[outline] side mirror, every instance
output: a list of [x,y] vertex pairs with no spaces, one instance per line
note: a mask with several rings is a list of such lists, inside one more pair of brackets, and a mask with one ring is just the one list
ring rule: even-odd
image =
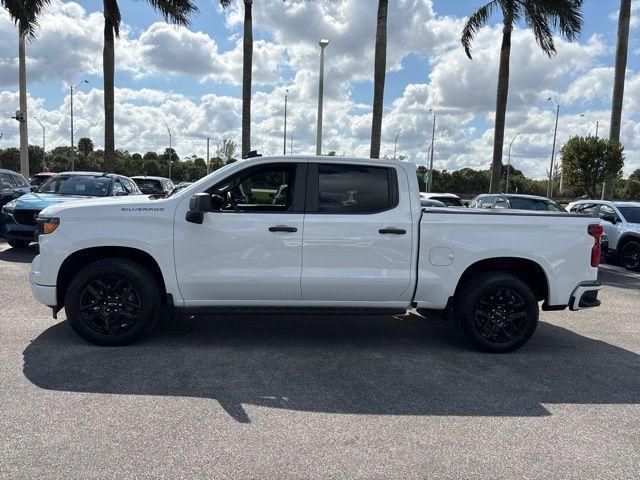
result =
[[32,185],[31,184],[30,189],[32,192],[36,190],[38,190],[36,189],[40,186],[36,185]]
[[611,223],[615,225],[617,223],[617,219],[615,215],[605,215],[601,218],[606,221]]
[[202,224],[204,220],[204,213],[211,210],[212,204],[212,195],[205,193],[198,193],[191,197],[189,205],[189,210],[186,215],[186,221],[193,223]]
[[128,192],[116,192],[116,196],[125,196],[129,195]]

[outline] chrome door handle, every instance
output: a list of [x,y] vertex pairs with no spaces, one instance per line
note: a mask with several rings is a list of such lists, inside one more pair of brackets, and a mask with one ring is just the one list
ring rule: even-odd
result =
[[407,233],[406,230],[402,229],[394,228],[384,228],[379,230],[380,235],[381,234],[390,234],[403,235]]
[[283,225],[279,225],[277,226],[273,226],[269,228],[270,233],[271,232],[279,232],[292,233],[297,232],[297,228]]

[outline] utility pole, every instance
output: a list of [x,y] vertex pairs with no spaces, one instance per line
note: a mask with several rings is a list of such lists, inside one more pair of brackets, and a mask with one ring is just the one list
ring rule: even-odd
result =
[[172,159],[173,155],[172,142],[172,133],[167,123],[164,124],[168,132],[169,136],[169,172],[168,177],[170,181],[171,179]]
[[90,83],[86,80],[82,80],[76,84],[72,84],[70,88],[70,125],[71,133],[70,131],[71,141],[71,170],[75,172],[75,155],[74,132],[74,121],[73,98],[74,88],[78,87],[81,83]]
[[290,155],[293,155],[293,141],[294,131],[291,131],[290,134]]
[[551,199],[553,194],[553,171],[556,145],[558,124],[559,116],[560,106],[551,96],[547,100],[553,102],[556,106],[556,116],[554,133],[553,142],[552,153],[550,163],[549,176],[547,192],[547,197]]
[[46,134],[44,125],[42,123],[37,116],[34,116],[34,119],[38,122],[42,129],[42,151],[43,149],[42,163],[43,171],[48,171],[46,167]]
[[207,151],[206,155],[207,159],[206,163],[207,169],[207,174],[211,173],[210,172],[210,137],[207,137]]
[[516,133],[509,145],[508,154],[508,163],[507,167],[506,184],[505,193],[508,194],[509,192],[509,183],[511,164],[511,152],[512,146],[516,139],[520,134],[521,133]]
[[288,88],[285,93],[284,102],[284,124],[283,145],[283,155],[286,155],[287,131],[287,113],[288,91],[289,93]]
[[324,73],[324,51],[330,42],[328,39],[320,39],[319,44],[321,49],[320,60],[319,85],[318,105],[317,122],[317,132],[316,153],[317,157],[321,155],[322,147],[322,131],[323,109],[323,95]]
[[432,108],[428,111],[433,114],[432,135],[430,149],[429,175],[428,182],[426,187],[429,194],[432,191],[433,177],[433,172],[434,150],[435,135],[436,121],[436,113]]

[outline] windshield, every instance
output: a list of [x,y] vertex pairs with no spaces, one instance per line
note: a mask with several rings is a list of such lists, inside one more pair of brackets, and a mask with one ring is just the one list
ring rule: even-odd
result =
[[510,197],[509,199],[512,209],[518,209],[536,211],[542,211],[565,212],[562,206],[550,200],[544,199],[536,199],[526,198]]
[[627,222],[631,223],[640,224],[640,207],[618,207],[620,212]]
[[462,207],[465,205],[459,199],[452,197],[445,197],[447,196],[439,197],[433,196],[429,199],[444,203],[447,206]]
[[91,196],[107,196],[112,178],[100,176],[78,175],[56,175],[45,182],[35,192],[42,193],[64,195]]

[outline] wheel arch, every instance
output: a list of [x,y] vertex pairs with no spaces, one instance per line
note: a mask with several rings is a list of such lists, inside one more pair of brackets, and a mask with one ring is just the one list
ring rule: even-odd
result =
[[165,302],[167,297],[166,284],[160,268],[156,260],[148,253],[144,251],[133,247],[111,246],[102,246],[100,247],[91,247],[75,251],[64,260],[59,269],[56,282],[57,290],[57,305],[63,308],[66,291],[69,284],[78,270],[83,267],[98,260],[113,258],[125,259],[137,262],[149,269],[161,290],[161,297]]
[[618,241],[616,251],[620,252],[624,246],[624,245],[630,241],[635,241],[640,243],[640,234],[634,232],[632,233],[628,232],[623,234]]
[[530,287],[538,301],[548,301],[549,297],[549,281],[546,273],[543,267],[538,263],[530,259],[519,257],[494,257],[480,260],[468,266],[459,279],[454,295],[458,294],[462,286],[471,278],[479,274],[489,272],[502,272],[509,273],[521,279]]

